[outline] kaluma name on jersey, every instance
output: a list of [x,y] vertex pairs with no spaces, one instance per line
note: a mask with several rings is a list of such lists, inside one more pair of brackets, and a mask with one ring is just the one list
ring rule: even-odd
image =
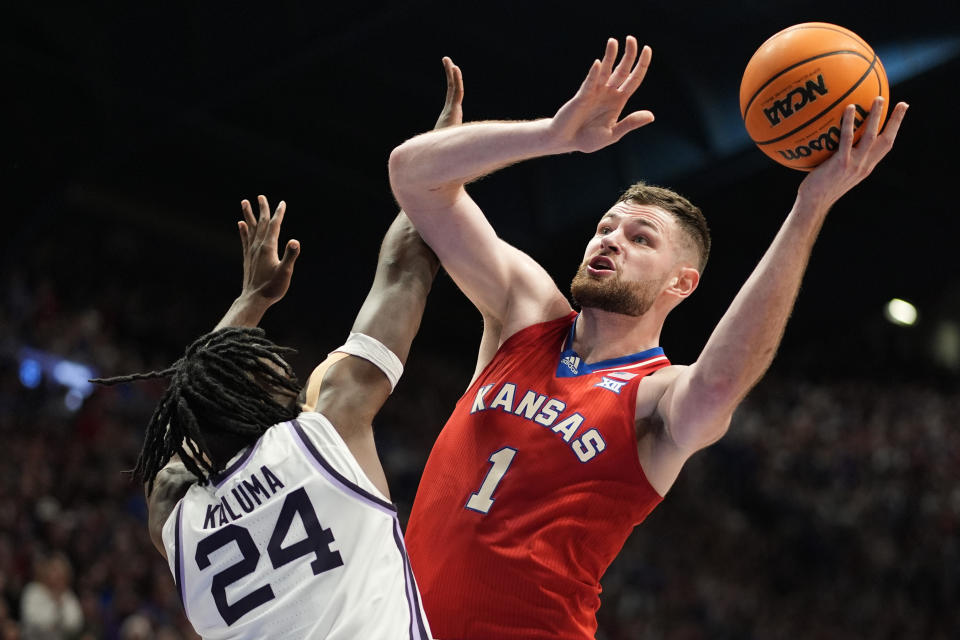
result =
[[215,528],[240,519],[241,513],[250,513],[257,507],[268,500],[285,486],[276,474],[270,470],[268,466],[264,465],[260,467],[259,474],[255,472],[243,479],[227,494],[221,497],[219,502],[207,505],[203,529]]

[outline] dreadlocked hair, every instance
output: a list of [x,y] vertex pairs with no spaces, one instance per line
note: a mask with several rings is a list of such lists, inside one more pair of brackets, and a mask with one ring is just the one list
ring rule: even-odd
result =
[[[297,406],[294,400],[300,392],[300,386],[291,367],[280,355],[296,350],[276,345],[267,339],[262,329],[229,327],[206,334],[188,346],[183,356],[167,369],[91,381],[107,386],[141,380],[169,378],[170,382],[147,426],[143,445],[133,472],[147,481],[148,493],[152,492],[155,477],[174,453],[179,455],[186,468],[205,484],[211,475],[221,472],[236,451],[255,440],[271,426],[297,417]],[[280,404],[274,394],[290,398],[290,403]]]

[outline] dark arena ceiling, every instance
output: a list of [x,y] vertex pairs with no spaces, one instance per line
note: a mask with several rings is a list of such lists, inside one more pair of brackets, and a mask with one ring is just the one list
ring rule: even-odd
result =
[[[549,117],[573,93],[607,37],[632,34],[655,50],[651,71],[627,108],[650,108],[657,121],[605,151],[538,160],[511,168],[475,184],[471,191],[504,237],[534,255],[566,287],[598,216],[630,182],[642,178],[674,187],[702,206],[714,230],[714,253],[699,292],[668,320],[663,346],[679,361],[691,361],[788,211],[802,174],[777,166],[750,143],[740,120],[737,97],[742,70],[756,47],[776,31],[802,21],[827,21],[851,28],[874,46],[889,72],[892,98],[912,104],[896,147],[871,177],[836,207],[822,233],[777,365],[813,371],[885,371],[908,367],[953,375],[957,364],[937,353],[945,336],[960,336],[956,183],[960,140],[954,120],[960,92],[960,21],[956,2],[870,3],[810,2],[658,2],[598,3],[492,1],[466,4],[420,0],[403,3],[127,3],[117,9],[20,3],[5,10],[3,48],[7,113],[2,166],[10,189],[1,266],[47,277],[73,292],[74,305],[110,286],[132,291],[162,307],[176,298],[194,301],[159,340],[182,341],[209,328],[239,289],[239,252],[234,230],[241,198],[263,193],[289,202],[286,233],[301,240],[304,248],[289,301],[267,324],[280,333],[313,334],[319,351],[344,336],[371,279],[379,241],[396,209],[386,178],[389,151],[406,138],[431,127],[444,98],[440,57],[449,54],[464,72],[466,120]],[[469,361],[479,330],[479,318],[448,281],[438,282],[419,343],[437,351],[452,341]],[[883,321],[882,305],[893,297],[908,299],[919,307],[921,323],[907,330]]]

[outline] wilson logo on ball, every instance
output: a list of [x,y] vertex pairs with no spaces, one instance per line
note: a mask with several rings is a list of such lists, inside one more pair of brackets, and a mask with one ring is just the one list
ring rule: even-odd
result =
[[[793,149],[778,150],[778,153],[787,161],[794,161],[809,157],[816,152],[825,151],[832,152],[838,149],[841,132],[838,127],[832,126],[828,131],[801,145]],[[861,125],[865,120],[869,112],[858,105],[855,105],[858,116],[854,121],[854,131],[858,130]]]
[[829,93],[823,75],[818,73],[817,80],[807,80],[805,86],[799,86],[788,92],[785,98],[773,101],[772,106],[762,109],[771,126],[779,125],[782,120],[790,117],[810,103],[815,101],[818,96],[824,96]]

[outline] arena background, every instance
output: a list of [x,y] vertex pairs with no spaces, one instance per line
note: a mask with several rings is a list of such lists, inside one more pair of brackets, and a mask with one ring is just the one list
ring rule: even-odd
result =
[[[548,117],[572,95],[607,36],[635,35],[655,50],[651,71],[627,108],[650,108],[658,120],[608,150],[527,162],[479,182],[470,189],[505,238],[534,255],[566,288],[600,213],[636,178],[673,186],[704,208],[714,235],[714,253],[698,292],[669,318],[662,343],[673,362],[691,362],[779,226],[803,175],[774,164],[748,141],[738,116],[739,75],[756,46],[779,29],[802,21],[830,21],[853,29],[877,49],[891,77],[891,98],[912,104],[895,148],[873,175],[838,204],[825,225],[777,360],[735,418],[728,437],[691,461],[667,499],[634,534],[604,580],[598,639],[800,638],[956,638],[960,632],[960,435],[960,283],[956,261],[960,17],[955,3],[706,2],[552,3],[493,0],[472,6],[417,0],[405,3],[137,3],[113,9],[16,3],[3,18],[5,231],[0,238],[0,431],[3,447],[0,487],[0,638],[35,637],[20,621],[21,594],[59,552],[69,561],[85,620],[79,638],[192,638],[163,561],[148,544],[140,486],[127,477],[159,388],[155,385],[91,392],[82,379],[158,367],[177,357],[187,341],[211,328],[240,289],[239,200],[260,194],[289,203],[284,232],[304,245],[289,296],[263,322],[273,339],[299,347],[296,366],[302,376],[344,338],[372,278],[379,242],[396,209],[387,184],[386,159],[395,144],[432,126],[444,98],[440,57],[449,54],[464,71],[466,120]],[[481,327],[478,315],[443,274],[439,276],[405,376],[376,424],[394,498],[406,518],[430,444],[468,380]],[[883,316],[891,298],[908,299],[920,312],[914,326],[896,326]]]

